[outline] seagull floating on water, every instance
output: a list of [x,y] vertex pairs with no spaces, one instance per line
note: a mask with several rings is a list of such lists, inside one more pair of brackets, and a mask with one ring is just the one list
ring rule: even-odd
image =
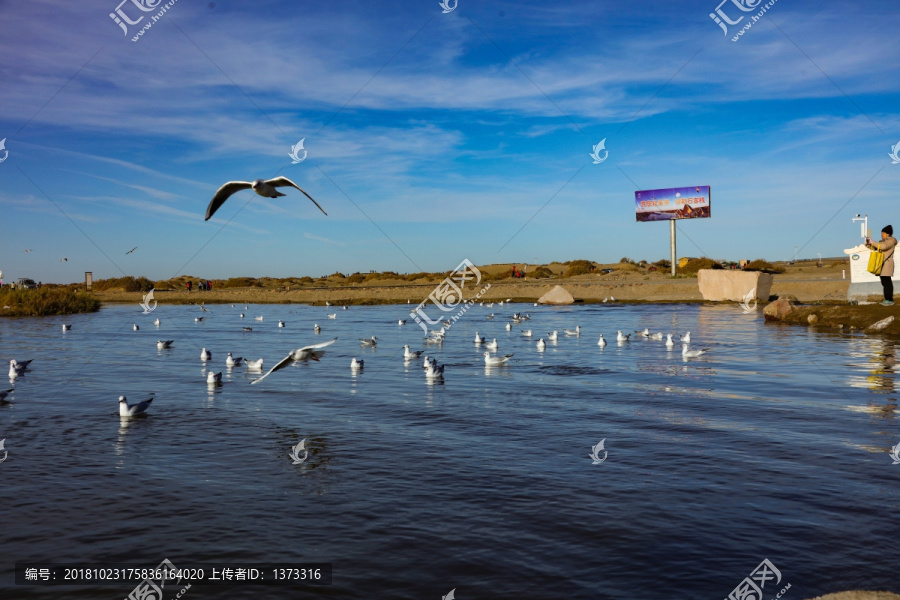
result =
[[574,330],[564,329],[565,334],[568,336],[580,336],[580,325],[577,325],[575,329]]
[[243,319],[245,316],[245,314],[240,312],[239,317]]
[[511,323],[509,322],[505,325],[506,331],[511,331],[512,327]]
[[682,347],[682,356],[685,358],[695,358],[700,356],[708,352],[708,349],[694,350],[689,350],[689,344],[683,342]]
[[398,321],[398,325],[400,325],[401,326],[406,324],[406,320],[400,319]]
[[20,362],[15,359],[9,361],[10,366],[9,375],[10,378],[13,379],[24,373],[33,359],[25,361]]
[[664,336],[662,332],[656,332],[658,333],[650,334],[647,338],[653,340],[662,340]]
[[371,338],[367,339],[360,339],[361,344],[364,346],[376,346],[377,344],[377,337],[373,336]]
[[675,346],[672,336],[672,334],[667,334],[667,338],[665,344],[667,348],[671,348]]
[[285,326],[285,325],[284,321],[280,320],[278,322],[278,327],[280,328],[284,328]]
[[198,316],[199,317],[195,317],[195,322],[202,322],[202,320],[206,317],[202,317]]
[[623,334],[620,329],[617,332],[617,341],[620,342],[624,342],[629,341],[630,335],[632,334]]
[[258,321],[262,321],[264,320],[264,316],[257,316],[253,318]]
[[476,345],[480,345],[484,343],[485,339],[482,335],[481,337],[477,331],[476,330],[474,342]]
[[119,413],[121,417],[128,417],[137,415],[145,412],[153,400],[153,398],[137,403],[129,405],[125,396],[119,396]]
[[243,359],[242,357],[233,357],[231,352],[228,352],[226,359],[226,366],[233,367],[240,366]]
[[158,318],[153,321],[153,323],[154,325],[159,326],[160,324],[160,319]]
[[498,351],[498,343],[496,339],[492,339],[494,340],[485,344],[486,348],[491,351],[496,352]]
[[558,331],[554,331],[549,333],[548,334],[548,339],[551,341],[557,341],[558,339]]
[[680,341],[689,344],[691,340],[690,336],[690,332],[689,331],[683,336],[681,336]]
[[174,340],[168,340],[166,341],[158,341],[157,344],[157,348],[161,350],[162,349],[167,349],[171,347],[171,346],[174,342]]
[[220,384],[222,379],[222,372],[214,373],[209,371],[207,378],[207,384],[212,385]]
[[317,324],[314,324],[314,330],[317,334],[321,331],[321,327]]
[[364,364],[364,360],[359,360],[354,357],[351,361],[350,368],[353,370],[363,369]]
[[646,328],[642,331],[636,331],[634,332],[639,334],[643,337],[649,337],[650,333],[649,328]]
[[263,358],[259,358],[258,360],[245,360],[244,362],[248,370],[261,371],[263,366]]
[[522,335],[526,337],[532,337],[532,330],[522,330]]
[[71,324],[62,324],[62,330],[65,331],[71,330]]
[[134,331],[138,331],[139,330],[139,326],[135,323],[133,325],[133,329]]
[[425,374],[426,378],[431,379],[443,378],[444,365],[438,366],[436,362],[430,364],[425,367]]
[[337,313],[332,313],[334,314],[329,314],[326,316],[330,319],[336,319]]
[[419,357],[424,351],[420,350],[421,351],[411,351],[409,345],[403,345],[404,353],[404,358],[411,359]]
[[202,361],[207,361],[211,359],[211,354],[206,348],[202,348],[200,355],[201,362]]
[[220,187],[207,207],[205,220],[209,220],[228,198],[237,192],[247,189],[252,189],[257,195],[268,198],[274,198],[286,196],[275,188],[282,187],[292,187],[297,189],[305,195],[327,216],[324,210],[308,193],[286,177],[279,177],[267,180],[258,179],[252,182],[238,181],[230,181]]
[[488,351],[484,353],[485,360],[485,364],[489,366],[497,366],[501,365],[506,364],[513,355],[514,354],[509,354],[501,357],[499,356],[492,357]]
[[319,349],[330,345],[337,341],[338,337],[331,340],[318,344],[308,346],[294,350],[280,361],[265,374],[261,377],[253,380],[249,383],[254,384],[259,383],[271,374],[285,367],[293,362],[306,361],[310,359],[317,361],[326,352]]
[[542,337],[541,339],[539,339],[536,345],[538,351],[544,351],[546,347],[546,343],[544,341]]
[[602,334],[601,334],[598,341],[598,346],[603,347],[607,346],[607,342],[604,338]]

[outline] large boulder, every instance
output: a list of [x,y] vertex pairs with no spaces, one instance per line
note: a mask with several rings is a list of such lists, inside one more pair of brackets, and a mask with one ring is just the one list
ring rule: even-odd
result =
[[790,300],[783,298],[779,298],[766,306],[763,311],[765,319],[768,321],[780,321],[791,312],[795,310],[795,306]]
[[546,293],[538,299],[538,303],[542,304],[559,305],[566,305],[574,303],[574,297],[569,292],[557,284],[553,289]]
[[764,301],[768,301],[773,279],[771,274],[754,271],[745,271],[718,269],[702,269],[697,272],[699,290],[704,300],[713,301],[722,301],[745,302],[755,307],[757,299]]
[[894,320],[894,316],[890,316],[886,318],[878,321],[872,324],[866,328],[866,332],[876,332],[881,331],[888,327]]

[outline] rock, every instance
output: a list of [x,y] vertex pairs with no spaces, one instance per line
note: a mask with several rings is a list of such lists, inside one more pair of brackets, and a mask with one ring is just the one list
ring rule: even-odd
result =
[[559,305],[565,305],[574,303],[574,297],[560,285],[556,285],[553,289],[546,293],[538,299],[538,303],[542,304]]
[[865,331],[874,332],[881,331],[888,327],[894,320],[894,316],[890,316],[867,327]]
[[807,320],[810,325],[815,325],[818,321],[819,320],[817,315],[815,314],[812,314],[808,315]]
[[791,312],[795,309],[793,303],[783,298],[779,298],[766,306],[763,311],[765,320],[770,321],[781,321]]

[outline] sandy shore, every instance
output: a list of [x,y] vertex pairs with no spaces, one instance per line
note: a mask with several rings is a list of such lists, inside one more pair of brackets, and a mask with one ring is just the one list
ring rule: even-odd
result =
[[900,595],[889,592],[847,591],[817,597],[809,600],[900,600]]
[[[634,273],[619,275],[584,275],[572,278],[533,280],[505,280],[490,283],[490,288],[480,297],[486,301],[498,301],[510,298],[518,302],[534,302],[557,284],[567,289],[578,302],[601,302],[610,296],[625,302],[703,302],[695,277],[672,278],[659,274]],[[327,301],[333,304],[374,304],[403,303],[418,304],[435,289],[437,282],[425,284],[337,285],[326,287],[304,287],[288,289],[240,288],[216,289],[208,292],[166,291],[157,290],[154,297],[158,302],[185,303],[292,303],[323,304]],[[845,302],[850,280],[842,280],[838,273],[789,273],[775,276],[771,294],[776,295],[792,295],[802,302]],[[141,302],[142,294],[135,292],[107,291],[95,293],[103,302]]]

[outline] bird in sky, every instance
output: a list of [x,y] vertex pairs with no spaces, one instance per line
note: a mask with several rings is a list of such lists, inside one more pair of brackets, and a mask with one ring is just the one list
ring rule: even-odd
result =
[[205,220],[209,220],[228,198],[240,190],[251,189],[260,196],[268,198],[277,198],[285,195],[277,190],[278,187],[292,187],[297,189],[305,195],[327,216],[326,212],[308,193],[286,177],[279,177],[268,180],[258,179],[252,182],[238,181],[230,181],[221,186],[212,199],[207,208]]
[[133,253],[137,248],[138,247],[135,247],[130,250],[126,252],[126,255]]

